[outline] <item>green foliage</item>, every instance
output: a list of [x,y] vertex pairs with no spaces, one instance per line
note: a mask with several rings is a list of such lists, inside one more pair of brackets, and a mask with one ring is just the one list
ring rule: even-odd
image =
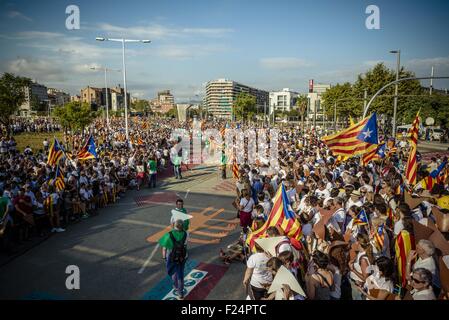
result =
[[31,80],[28,78],[20,77],[10,73],[4,73],[0,79],[0,122],[8,128],[9,128],[10,118],[18,109],[22,103],[24,103],[26,98],[25,93],[23,88],[31,84]]
[[353,87],[350,83],[346,82],[346,83],[333,86],[325,92],[322,96],[324,106],[328,117],[334,115],[335,101],[337,104],[337,115],[351,116],[352,117],[361,115],[362,111],[363,102],[355,100]]
[[449,96],[436,93],[431,95],[424,95],[421,97],[399,98],[399,104],[401,107],[398,113],[398,122],[404,124],[411,124],[413,121],[418,111],[420,110],[420,117],[423,123],[427,117],[431,117],[435,119],[435,125],[445,128],[449,128]]
[[256,97],[247,93],[240,93],[237,97],[237,98],[235,102],[235,114],[236,120],[244,120],[250,118],[252,118],[256,113]]
[[[358,76],[357,81],[353,84],[348,83],[338,84],[325,92],[322,97],[326,110],[327,116],[333,116],[334,108],[334,103],[337,102],[337,116],[342,117],[359,117],[363,114],[364,98],[364,91],[366,88],[368,100],[379,90],[384,86],[396,79],[396,74],[395,70],[388,69],[383,63],[379,63],[365,73]],[[418,80],[400,82],[398,88],[398,116],[402,114],[406,122],[415,116],[419,107],[423,107],[422,103],[429,103],[429,100],[423,100],[422,96],[424,92]],[[393,115],[393,104],[395,89],[393,84],[380,94],[373,102],[370,107],[369,113],[376,111],[379,114],[383,114],[390,117]],[[401,68],[399,78],[415,77],[414,73]]]
[[52,114],[59,119],[61,125],[65,128],[79,130],[83,130],[87,126],[91,124],[100,111],[98,112],[91,111],[90,106],[86,103],[75,102],[66,103],[65,106],[60,106],[55,108]]
[[137,100],[136,102],[132,103],[132,105],[131,107],[137,111],[149,111],[150,109],[150,104],[148,100]]
[[176,108],[173,108],[171,109],[166,113],[165,114],[166,117],[172,118],[176,118],[178,117],[178,113]]

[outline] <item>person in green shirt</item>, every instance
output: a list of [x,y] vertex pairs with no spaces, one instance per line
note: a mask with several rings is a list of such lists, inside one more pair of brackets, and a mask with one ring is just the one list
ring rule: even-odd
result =
[[153,154],[150,158],[150,159],[148,162],[149,181],[149,188],[156,188],[156,183],[157,169],[157,165],[156,158]]
[[[176,207],[174,210],[178,211],[182,213],[187,214],[187,210],[183,207],[184,203],[184,201],[180,198],[176,200]],[[183,221],[183,226],[185,231],[188,231],[190,223],[189,224],[190,219],[189,221],[188,219]],[[171,224],[174,229],[175,222],[174,218],[172,216],[171,220]]]
[[166,261],[167,273],[172,279],[176,294],[180,299],[184,299],[184,273],[185,263],[187,259],[187,247],[186,245],[187,233],[184,229],[184,224],[182,220],[175,221],[174,229],[163,235],[158,244],[162,247],[162,258]]
[[221,157],[221,177],[222,179],[226,179],[226,173],[227,161],[227,157],[224,150],[224,146],[223,144],[223,149]]

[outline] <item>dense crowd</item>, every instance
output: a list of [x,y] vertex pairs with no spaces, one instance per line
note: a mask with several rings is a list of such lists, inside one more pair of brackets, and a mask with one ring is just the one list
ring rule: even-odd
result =
[[[63,232],[70,222],[88,218],[90,215],[97,214],[99,209],[117,201],[129,189],[140,189],[145,183],[150,187],[156,187],[157,174],[172,169],[169,152],[176,141],[170,141],[171,128],[182,125],[173,120],[162,120],[150,122],[132,118],[130,125],[130,141],[126,142],[123,119],[112,119],[108,129],[105,120],[97,120],[83,132],[67,135],[59,142],[65,153],[58,166],[47,165],[48,157],[53,141],[44,139],[42,149],[33,150],[28,146],[22,153],[17,150],[14,138],[1,137],[0,155],[0,236],[3,250],[14,254],[18,245],[35,237],[45,237],[51,232]],[[76,155],[92,133],[96,145],[97,159],[78,160]],[[63,186],[58,185],[58,176],[62,176]],[[180,162],[176,169],[181,173]]]
[[60,124],[48,117],[38,117],[34,118],[24,117],[14,117],[10,123],[8,130],[2,124],[0,128],[2,132],[8,131],[14,133],[12,134],[27,133],[40,133],[55,132],[60,131],[61,127]]
[[[280,169],[275,171],[265,170],[264,165],[240,165],[239,178],[236,184],[237,198],[234,205],[237,209],[243,231],[240,241],[219,254],[227,265],[234,260],[246,262],[247,266],[243,281],[249,297],[257,300],[261,299],[360,300],[368,299],[381,300],[400,299],[431,300],[448,298],[449,244],[449,182],[447,168],[447,158],[437,157],[428,162],[419,161],[417,186],[408,186],[403,176],[408,155],[408,142],[392,145],[385,158],[363,166],[359,157],[345,159],[334,157],[327,147],[311,132],[304,134],[294,128],[286,128],[281,132],[279,148]],[[294,214],[294,219],[301,225],[301,236],[296,238],[284,233],[286,223],[274,225],[270,219],[280,207],[273,208],[276,201],[276,192],[283,184],[288,202]],[[294,275],[304,292],[294,292],[291,288],[292,282],[271,295],[268,291],[282,265]],[[273,238],[274,252],[265,249],[256,241],[252,243],[248,241],[252,233],[257,234],[260,229],[265,229],[263,237]],[[433,180],[429,174],[435,170],[439,171],[438,177]]]
[[[448,241],[449,183],[446,158],[433,158],[428,162],[420,160],[418,170],[418,185],[409,187],[404,181],[404,172],[408,154],[407,139],[390,147],[385,158],[362,165],[359,157],[344,159],[334,156],[313,131],[303,132],[297,127],[287,125],[280,128],[279,145],[279,168],[268,168],[264,161],[258,161],[254,164],[242,163],[238,165],[235,205],[242,228],[241,239],[219,255],[227,265],[236,260],[245,262],[247,266],[243,282],[251,299],[345,300],[378,299],[448,299],[448,284],[444,272],[448,267]],[[51,141],[44,140],[42,150],[18,152],[14,140],[2,137],[0,148],[0,234],[4,251],[14,251],[14,245],[35,236],[44,236],[49,232],[63,232],[69,223],[97,214],[99,209],[117,201],[129,189],[139,189],[144,185],[155,188],[158,174],[165,170],[174,170],[175,178],[181,178],[181,156],[170,157],[178,140],[171,138],[173,128],[191,129],[191,123],[172,120],[141,118],[130,119],[129,141],[125,139],[124,122],[122,118],[111,118],[109,128],[104,119],[97,119],[86,131],[65,135],[60,142],[66,154],[57,167],[48,165],[47,159]],[[278,225],[270,225],[270,216],[278,209],[273,206],[281,186],[285,189],[286,198],[284,202],[294,214],[293,220],[300,226],[300,237],[291,237]],[[267,291],[276,276],[284,267],[290,272],[304,291],[295,293],[292,282],[273,293]],[[264,237],[279,239],[274,252],[269,252],[256,242],[248,242],[248,237],[265,226]],[[76,155],[91,134],[95,138],[97,158],[83,161],[77,160]],[[226,127],[224,121],[210,121],[203,124],[202,129]],[[20,130],[42,127],[42,122],[37,121],[36,126],[25,121],[19,124]],[[440,170],[438,179],[430,179],[430,172]],[[62,189],[57,183],[59,173],[64,183]],[[183,225],[177,221],[172,221],[182,232]],[[409,248],[399,242],[408,240]],[[212,148],[212,140],[204,143]]]

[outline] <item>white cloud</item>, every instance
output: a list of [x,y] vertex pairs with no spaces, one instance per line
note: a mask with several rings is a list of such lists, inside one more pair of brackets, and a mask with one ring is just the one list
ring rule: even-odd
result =
[[234,31],[233,29],[225,28],[172,28],[157,24],[145,25],[130,27],[123,27],[114,25],[107,23],[101,23],[97,25],[97,29],[98,29],[106,33],[110,36],[127,37],[134,37],[142,39],[147,39],[151,40],[156,39],[164,39],[172,37],[189,36],[221,37]]
[[430,70],[430,69],[433,65],[435,68],[442,67],[446,68],[449,67],[449,57],[436,57],[434,58],[414,59],[412,59],[406,62],[406,65],[411,68],[426,68]]
[[18,11],[11,10],[13,11],[9,11],[7,14],[9,18],[13,19],[17,18],[31,22],[34,20],[24,14]]
[[65,79],[63,72],[61,67],[56,64],[55,65],[55,61],[44,59],[21,58],[17,58],[6,63],[5,69],[9,72],[22,76],[26,76],[39,81],[64,81]]
[[263,68],[269,69],[282,70],[291,69],[295,69],[314,66],[313,65],[312,63],[300,58],[288,57],[274,57],[270,58],[263,58],[259,60],[259,62]]

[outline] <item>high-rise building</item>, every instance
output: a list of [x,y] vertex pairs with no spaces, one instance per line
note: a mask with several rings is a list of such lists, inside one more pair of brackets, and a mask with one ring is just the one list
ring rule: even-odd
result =
[[[122,109],[124,109],[125,105],[124,98],[124,88],[122,88],[119,84],[117,87],[113,88],[109,88],[108,92],[109,92],[110,97],[110,101],[109,106],[110,107],[112,111],[118,111]],[[131,100],[129,92],[127,94],[128,106],[129,110],[131,108],[131,104],[130,102]]]
[[61,90],[53,88],[48,88],[47,91],[50,107],[54,107],[59,105],[63,105],[69,102],[71,98],[69,94],[66,93]]
[[269,105],[270,106],[269,113],[271,114],[273,111],[273,109],[277,111],[283,111],[288,112],[296,108],[296,102],[300,93],[292,91],[288,88],[283,88],[282,91],[269,92],[269,96],[270,100]]
[[157,94],[157,98],[153,99],[151,102],[152,108],[155,112],[164,113],[168,112],[170,110],[175,107],[174,98],[174,97],[170,92],[170,90],[162,90],[164,91],[159,91]]
[[44,103],[48,104],[48,100],[47,87],[38,83],[34,81],[30,85],[23,88],[25,95],[25,100],[19,108],[18,115],[25,116],[29,116],[33,113],[32,109],[33,97],[37,98],[36,99],[37,103]]
[[223,79],[219,79],[217,80],[209,81],[206,86],[206,91],[205,106],[209,114],[219,118],[232,118],[232,109],[237,98],[240,93],[247,93],[256,97],[256,107],[262,111],[264,107],[268,107],[269,101],[269,93],[266,91],[253,88],[231,80]]

